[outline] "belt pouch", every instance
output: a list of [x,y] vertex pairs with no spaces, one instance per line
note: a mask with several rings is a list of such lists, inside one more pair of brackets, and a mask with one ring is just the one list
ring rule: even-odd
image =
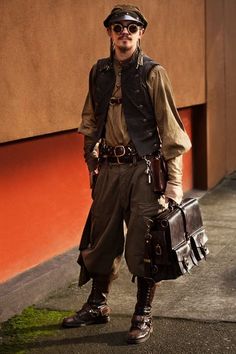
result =
[[151,160],[151,167],[153,182],[153,188],[154,192],[163,193],[165,192],[167,180],[167,168],[166,163],[163,158],[162,156],[154,157]]

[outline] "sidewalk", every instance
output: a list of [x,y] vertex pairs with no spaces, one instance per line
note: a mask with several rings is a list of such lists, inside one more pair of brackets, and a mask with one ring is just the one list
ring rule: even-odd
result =
[[[130,319],[135,303],[136,287],[131,281],[131,277],[124,263],[121,268],[120,277],[114,283],[109,300],[112,311],[111,322],[105,325],[88,326],[77,329],[62,329],[56,326],[54,335],[47,337],[41,337],[29,345],[29,353],[56,353],[129,353],[133,352],[166,354],[173,353],[181,354],[200,353],[236,353],[236,213],[236,172],[227,177],[213,190],[206,193],[200,201],[201,209],[209,240],[208,244],[210,252],[207,262],[202,261],[199,266],[193,270],[191,275],[184,276],[174,281],[168,281],[162,282],[157,291],[153,305],[154,325],[154,332],[149,341],[139,346],[126,346],[125,336],[130,324]],[[90,288],[90,283],[80,290],[75,283],[68,288],[60,291],[36,305],[38,309],[77,310],[85,301]]]

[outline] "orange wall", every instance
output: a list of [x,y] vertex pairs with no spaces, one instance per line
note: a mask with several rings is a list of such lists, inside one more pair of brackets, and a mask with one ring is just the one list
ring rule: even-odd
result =
[[[190,190],[194,187],[193,178],[193,149],[190,149],[188,152],[183,155],[183,190],[186,191]],[[182,121],[189,136],[191,141],[193,140],[193,133],[192,112],[192,108],[186,108],[179,110],[179,111]]]
[[82,137],[77,133],[73,132],[51,136],[4,145],[0,146],[0,209],[1,227],[0,250],[0,282],[5,280],[58,254],[62,253],[66,250],[79,244],[80,235],[90,202],[90,192],[88,188],[88,179],[87,169],[83,161],[82,144]]
[[[69,249],[79,244],[82,230],[91,202],[87,168],[83,159],[82,136],[75,132],[67,132],[67,133],[33,139],[2,145],[0,149],[0,196],[1,235],[0,242],[0,283]],[[192,150],[184,156],[184,190],[190,189],[192,185]],[[191,134],[191,110],[181,110],[181,114],[188,133]]]

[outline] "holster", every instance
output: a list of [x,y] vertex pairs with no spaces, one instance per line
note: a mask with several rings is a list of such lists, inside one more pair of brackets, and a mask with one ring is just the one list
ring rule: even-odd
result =
[[151,162],[151,169],[153,181],[153,191],[161,194],[165,192],[168,174],[167,173],[167,166],[165,161],[163,157],[161,156],[155,156],[150,160]]

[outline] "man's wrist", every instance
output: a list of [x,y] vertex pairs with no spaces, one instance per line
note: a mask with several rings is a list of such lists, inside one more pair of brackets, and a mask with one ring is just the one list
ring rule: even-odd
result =
[[93,189],[95,185],[98,175],[98,171],[96,169],[95,171],[91,171],[89,174],[90,182],[90,188]]
[[168,180],[165,192],[165,197],[174,201],[175,203],[180,204],[182,200],[183,196],[183,192],[182,185],[175,185],[169,181]]

